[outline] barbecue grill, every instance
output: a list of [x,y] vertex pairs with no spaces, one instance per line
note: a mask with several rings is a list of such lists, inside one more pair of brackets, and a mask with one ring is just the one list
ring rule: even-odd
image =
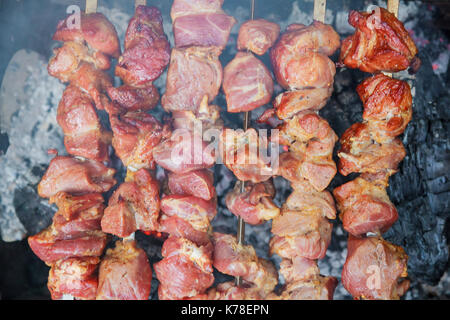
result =
[[[0,94],[0,295],[1,299],[46,299],[50,297],[46,285],[49,268],[33,254],[26,241],[26,237],[37,233],[49,225],[56,209],[37,195],[36,188],[51,158],[47,153],[48,149],[64,150],[63,134],[56,121],[56,109],[64,88],[63,84],[47,74],[47,62],[57,44],[50,39],[58,21],[65,16],[67,7],[74,4],[84,9],[84,1],[57,0],[33,1],[5,1],[0,2],[0,24],[3,31],[0,35],[0,76],[2,80]],[[449,251],[449,228],[450,156],[449,125],[450,81],[448,65],[450,59],[449,24],[445,22],[445,7],[431,1],[400,1],[399,17],[412,36],[418,48],[422,66],[415,76],[403,75],[413,83],[413,118],[402,137],[408,152],[398,173],[391,178],[388,193],[399,214],[399,219],[384,236],[388,240],[403,247],[409,256],[408,271],[412,284],[404,299],[446,299],[450,298]],[[329,123],[339,137],[352,123],[360,122],[362,105],[355,91],[357,85],[365,78],[365,74],[357,70],[341,69],[336,73],[333,95],[324,109],[319,112]],[[289,24],[296,22],[307,24],[312,23],[313,1],[299,0],[258,0],[254,16],[277,22],[283,31]],[[214,169],[219,212],[212,224],[215,231],[237,234],[236,217],[229,212],[225,204],[225,195],[233,188],[236,178],[224,165],[216,165]],[[354,31],[346,21],[349,10],[365,10],[370,4],[383,5],[385,1],[368,1],[341,0],[327,2],[325,22],[332,25],[343,39]],[[318,262],[322,273],[340,278],[346,255],[347,235],[337,218],[334,223],[332,241],[324,258]],[[134,11],[134,1],[105,0],[99,2],[98,10],[114,24],[122,44],[128,23]],[[223,9],[238,20],[231,33],[230,39],[220,59],[224,66],[236,55],[236,39],[240,24],[250,18],[250,1],[226,0]],[[254,247],[259,256],[267,259],[270,234],[270,222],[259,226],[245,225],[245,241]],[[163,240],[156,234],[150,236],[137,232],[136,241],[146,252],[151,264],[161,260],[161,247]],[[241,128],[245,115],[227,113],[225,98],[221,92],[214,102],[224,110],[221,115],[227,127]],[[165,31],[172,46],[174,42],[170,17],[171,1],[153,0],[148,3],[162,11]],[[280,177],[274,180],[277,191],[275,201],[280,206],[291,192],[288,182]],[[330,190],[352,179],[337,174],[329,187]],[[335,291],[335,299],[351,299],[340,283]],[[161,92],[165,91],[167,70],[154,84]],[[116,157],[112,163],[119,171],[118,175],[122,180],[127,172]],[[153,276],[150,299],[156,299],[158,282]],[[151,112],[160,120],[163,116],[163,109],[159,106]],[[262,112],[261,108],[250,114],[253,123]],[[215,272],[216,283],[230,279]],[[106,113],[100,113],[103,122],[108,125]],[[263,56],[264,64],[270,65],[268,58]],[[281,92],[281,87],[275,86],[275,94]],[[281,262],[272,256],[275,265]]]

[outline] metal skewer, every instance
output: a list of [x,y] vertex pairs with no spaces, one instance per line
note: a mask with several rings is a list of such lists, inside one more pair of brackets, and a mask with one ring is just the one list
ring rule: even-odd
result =
[[[238,218],[237,233],[237,238],[238,244],[244,244],[245,242],[245,223],[241,217]],[[243,125],[244,133],[248,129],[250,121],[250,113],[248,110],[244,115],[244,120]],[[254,20],[255,2],[255,0],[251,0],[251,20]],[[245,193],[245,181],[241,181],[241,193]],[[242,281],[241,277],[237,276],[239,277],[236,277],[236,285],[239,286],[241,285]]]

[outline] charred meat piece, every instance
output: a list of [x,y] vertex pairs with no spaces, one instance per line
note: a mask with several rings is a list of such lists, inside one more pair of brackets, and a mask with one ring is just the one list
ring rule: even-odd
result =
[[344,286],[352,295],[356,299],[384,300],[399,299],[406,292],[409,287],[409,280],[404,279],[407,275],[407,261],[408,257],[402,248],[392,244],[379,237],[370,237],[360,239],[350,236],[348,242],[348,250],[347,259],[344,265],[342,273],[342,282]]
[[105,256],[102,260],[99,269],[99,284],[96,299],[99,300],[147,300],[150,294],[152,275],[152,271],[146,254],[144,250],[138,248],[135,241],[117,241],[115,249],[108,249]]
[[389,199],[386,191],[386,187],[381,180],[373,180],[366,173],[359,177],[335,189],[333,193],[338,203],[339,209],[341,213],[340,217],[343,222],[343,226],[345,230],[355,236],[362,236],[369,232],[375,233],[387,231],[398,219],[398,214],[396,209]]
[[259,137],[255,129],[251,128],[244,132],[241,130],[236,130],[225,128],[222,133],[219,149],[222,162],[230,169],[239,180],[244,181],[252,181],[253,183],[257,183],[266,181],[272,177],[274,173],[272,168],[270,166],[270,158],[266,155],[260,154],[260,150],[268,150],[267,141]]
[[270,54],[275,76],[280,85],[286,89],[292,90],[310,88],[327,88],[332,87],[335,70],[334,63],[327,56],[331,55],[339,48],[340,42],[338,34],[331,27],[315,20],[310,26],[305,26],[301,24],[293,24],[289,26],[271,50]]
[[243,23],[240,28],[237,41],[237,46],[238,50],[249,50],[258,55],[263,55],[269,48],[273,46],[279,35],[280,31],[280,27],[278,24],[262,19],[257,19],[255,20],[250,20]]
[[417,54],[417,49],[413,41],[401,22],[391,13],[383,8],[377,8],[371,12],[365,12],[351,11],[349,15],[348,22],[357,29],[354,34],[345,39],[342,44],[340,56],[340,61],[350,68],[358,68],[364,72],[375,73],[382,71],[389,72],[397,72],[408,68]]
[[372,136],[372,133],[367,123],[355,123],[350,128],[345,131],[340,140],[341,147],[338,151],[339,162],[338,167],[340,173],[345,176],[353,172],[368,173],[372,173],[383,172],[387,175],[391,175],[396,172],[399,164],[406,155],[405,149],[400,139],[396,138],[386,143],[377,143]]
[[169,139],[165,140],[154,148],[153,157],[157,164],[165,169],[177,174],[181,174],[196,170],[209,168],[213,166],[215,162],[215,158],[214,149],[208,148],[208,145],[203,141],[202,136],[187,129],[180,129],[173,132]]
[[262,62],[251,53],[242,52],[238,52],[233,60],[225,67],[224,72],[223,89],[225,93],[227,102],[227,108],[228,112],[244,112],[253,110],[269,102],[270,102],[273,92],[273,81],[270,72]]
[[217,95],[221,85],[223,74],[222,66],[218,58],[220,51],[218,47],[188,47],[182,49],[176,48],[172,50],[167,77],[166,87],[166,91],[161,101],[163,107],[167,112],[184,110],[196,112],[205,95],[207,95],[209,104]]
[[129,112],[123,115],[110,115],[111,128],[114,134],[112,141],[113,146],[117,155],[122,161],[125,166],[137,170],[143,168],[154,168],[155,163],[153,153],[157,145],[169,134],[166,128],[155,118],[150,114],[138,112]]
[[128,171],[126,179],[113,194],[110,199],[101,222],[102,230],[107,233],[113,234],[120,237],[126,237],[137,230],[148,231],[156,231],[158,228],[158,222],[160,205],[159,190],[159,186],[157,182],[146,169],[141,169],[136,172]]
[[357,87],[357,91],[364,104],[364,109],[363,118],[368,124],[371,135],[378,143],[390,142],[395,137],[402,134],[412,117],[412,97],[409,85],[404,81],[394,79],[383,74],[379,74],[365,80]]
[[55,33],[53,36],[53,40],[66,42],[71,41],[81,42],[86,42],[91,49],[98,51],[112,57],[118,58],[120,54],[120,46],[116,30],[112,24],[102,13],[88,13],[90,14],[81,13],[80,28],[73,24],[74,20],[72,16],[68,16],[66,19],[59,22]]
[[212,285],[214,281],[212,265],[212,248],[211,244],[204,246],[199,246],[186,239],[174,237],[171,237],[164,242],[162,250],[163,259],[154,265],[155,272],[160,284],[158,291],[159,300],[172,300],[193,297],[204,292]]
[[227,44],[231,29],[236,22],[235,18],[226,14],[221,8],[223,1],[212,0],[198,0],[192,1],[180,0],[176,0],[172,6],[171,13],[173,24],[173,30],[176,47],[202,46],[204,47],[215,46],[223,50]]
[[141,86],[148,86],[151,82],[159,77],[169,62],[170,56],[170,46],[163,29],[161,12],[155,7],[138,6],[134,15],[129,24],[125,37],[125,50],[123,54],[119,59],[115,72],[126,84],[138,87]]
[[85,300],[95,300],[97,291],[98,284],[97,267],[101,260],[97,257],[85,257],[81,258],[69,258],[64,260],[60,260],[53,264],[49,272],[48,283],[48,288],[51,294],[51,298],[54,300],[60,300],[65,295],[70,295],[76,299]]
[[67,156],[57,156],[52,159],[48,168],[38,186],[38,193],[40,197],[47,198],[53,196],[62,191],[70,193],[83,194],[97,192],[101,193],[109,190],[117,181],[113,178],[115,170],[107,167],[101,163],[93,160],[83,160]]
[[274,266],[271,262],[258,257],[253,247],[249,245],[243,245],[238,243],[236,237],[228,234],[216,233],[214,235],[214,267],[221,272],[233,276],[240,276],[250,286],[255,287],[263,297],[274,289],[278,281],[278,275]]
[[152,83],[142,87],[136,87],[129,85],[123,85],[117,88],[113,87],[107,88],[108,95],[115,103],[118,107],[114,110],[107,110],[109,114],[123,113],[127,112],[136,111],[145,111],[153,109],[157,105],[159,98],[159,93],[156,87]]
[[172,194],[188,195],[195,196],[200,198],[204,200],[211,200],[215,195],[214,183],[214,179],[212,171],[204,169],[206,170],[198,170],[189,172],[182,174],[169,173],[168,178],[168,186]]
[[233,190],[226,195],[226,203],[227,207],[232,213],[238,217],[242,217],[245,222],[254,225],[260,224],[268,220],[273,219],[280,214],[280,209],[274,204],[273,199],[275,195],[275,189],[272,182],[266,180],[266,182],[254,184],[250,182],[246,184],[244,193],[241,193],[241,183],[237,182]]
[[111,139],[110,134],[104,131],[94,107],[93,102],[89,96],[78,88],[74,86],[70,86],[65,89],[58,107],[57,116],[57,120],[63,131],[65,136],[64,141],[65,146],[68,153],[75,156],[79,156],[98,161],[105,161],[109,160],[108,151],[108,145]]

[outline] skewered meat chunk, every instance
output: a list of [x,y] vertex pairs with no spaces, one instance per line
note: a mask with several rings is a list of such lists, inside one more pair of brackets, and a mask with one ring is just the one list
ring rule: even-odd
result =
[[146,254],[144,250],[138,248],[135,241],[117,241],[115,249],[108,249],[105,256],[102,260],[99,269],[99,282],[96,300],[147,300],[150,294],[152,275],[152,271]]
[[112,80],[109,75],[102,71],[95,68],[95,66],[89,63],[82,62],[79,67],[69,78],[68,82],[72,84],[89,93],[89,94],[95,102],[96,108],[101,110],[105,108],[105,103],[103,100],[105,96],[106,91],[108,87],[112,86]]
[[273,176],[274,171],[270,166],[270,158],[259,153],[262,149],[266,149],[266,141],[259,138],[255,129],[251,128],[244,132],[241,130],[235,130],[226,128],[222,131],[220,142],[220,154],[222,162],[230,169],[239,180],[244,181],[249,181],[256,183],[267,181],[269,179]]
[[398,165],[406,155],[405,149],[400,139],[396,138],[388,142],[379,144],[373,139],[371,131],[367,123],[355,123],[350,128],[345,131],[340,140],[341,147],[338,153],[340,160],[338,166],[339,172],[345,176],[353,172],[370,173],[384,172],[388,175],[394,174],[397,170]]
[[207,95],[209,104],[217,95],[221,85],[223,74],[222,66],[218,58],[220,51],[218,47],[188,47],[183,49],[175,48],[171,52],[170,64],[167,76],[166,91],[162,98],[161,103],[165,110],[169,112],[183,110],[197,111],[205,95]]
[[278,81],[283,88],[293,90],[305,89],[309,87],[316,88],[329,88],[333,86],[335,71],[335,64],[326,56],[322,54],[314,52],[309,52],[305,54],[292,56],[288,62],[284,65],[279,65],[280,69],[274,69],[275,77],[276,75]]
[[107,88],[108,95],[119,107],[115,110],[107,110],[109,114],[113,114],[126,112],[137,111],[145,111],[153,109],[157,104],[160,96],[158,90],[153,84],[149,84],[143,87],[136,87],[128,85],[123,85],[117,88],[115,87],[111,87]]
[[239,244],[235,236],[214,232],[214,259],[213,266],[219,271],[226,274],[234,276],[240,276],[249,285],[255,287],[263,297],[274,289],[278,281],[278,276],[275,268],[271,262],[267,260],[259,258],[252,246]]
[[186,239],[174,237],[171,237],[164,242],[162,249],[163,260],[154,265],[155,272],[160,284],[158,291],[159,300],[189,298],[205,292],[214,282],[212,263],[212,248],[211,244],[204,246],[199,246],[192,242]]
[[320,275],[318,266],[316,261],[294,256],[292,259],[283,259],[280,265],[280,272],[283,276],[286,282],[280,297],[273,294],[269,295],[271,299],[280,300],[332,300],[337,283],[337,279],[333,277],[325,277]]
[[141,169],[136,172],[128,171],[126,179],[113,194],[110,199],[101,222],[102,230],[107,233],[111,233],[120,237],[126,237],[137,230],[148,231],[154,231],[158,229],[158,222],[160,205],[159,190],[159,186],[157,182],[146,169]]
[[225,48],[232,28],[236,22],[235,18],[224,13],[218,12],[220,13],[213,13],[199,14],[180,16],[173,22],[173,29],[176,48],[192,46],[216,46],[222,50]]
[[48,168],[38,186],[38,193],[40,197],[47,198],[53,196],[62,191],[77,194],[99,192],[107,192],[112,186],[116,184],[116,180],[113,177],[116,171],[107,167],[101,163],[93,160],[83,160],[67,156],[57,156],[52,159]]
[[110,134],[105,131],[101,124],[94,107],[91,98],[85,93],[75,86],[70,86],[65,89],[58,107],[57,116],[57,120],[65,135],[64,142],[67,152],[70,154],[98,161],[105,161],[109,160],[108,151],[108,145],[111,139]]
[[176,216],[190,223],[192,227],[196,230],[204,232],[208,232],[210,228],[210,221],[214,218],[217,213],[217,200],[215,199],[207,201],[198,197],[181,195],[175,194],[177,195],[172,195],[164,196],[161,200],[161,210],[168,216]]
[[398,214],[396,208],[390,201],[382,181],[373,178],[364,173],[363,175],[349,182],[334,189],[334,194],[337,201],[341,213],[340,217],[343,222],[344,229],[355,236],[360,236],[364,235],[368,232],[385,232],[398,220]]
[[210,300],[261,300],[263,299],[256,287],[246,287],[245,285],[237,286],[235,285],[234,281],[229,281],[231,282],[226,282],[218,284],[217,287],[209,290],[207,299]]
[[246,286],[249,284],[244,284],[240,286],[236,286],[235,281],[230,281],[228,282],[220,283],[215,287],[211,288],[206,292],[193,297],[189,298],[189,300],[261,300],[263,299],[256,288],[252,286],[250,287]]
[[165,140],[154,148],[153,153],[154,159],[158,165],[168,170],[177,174],[181,174],[192,171],[209,168],[213,166],[215,162],[214,150],[209,148],[207,144],[203,142],[201,136],[186,129],[180,129],[173,132],[169,139]]
[[331,240],[332,225],[327,219],[323,217],[321,213],[296,211],[283,208],[280,215],[273,220],[271,232],[275,235],[270,242],[270,254],[277,254],[282,257],[289,258],[296,256],[312,259],[321,259],[324,257]]
[[232,213],[238,217],[242,217],[245,222],[254,225],[260,224],[268,220],[273,219],[280,214],[280,209],[272,202],[275,195],[275,189],[272,182],[266,181],[266,182],[254,184],[252,183],[247,183],[245,187],[245,191],[241,194],[241,183],[237,182],[233,190],[226,195],[226,203],[227,207]]
[[172,5],[170,14],[173,22],[180,16],[189,15],[200,13],[212,13],[220,11],[222,7],[224,0],[174,0]]
[[101,260],[97,257],[84,257],[82,258],[69,258],[64,260],[60,260],[53,264],[49,272],[48,283],[48,288],[51,294],[51,298],[54,300],[60,300],[65,295],[70,295],[76,299],[87,300],[95,300],[98,284],[97,267]]
[[348,242],[348,255],[342,271],[342,282],[344,286],[352,295],[356,299],[398,299],[406,292],[409,287],[409,280],[402,279],[407,276],[407,261],[408,257],[402,248],[392,244],[379,237],[370,237],[360,239],[350,236]]
[[318,191],[310,184],[305,180],[300,183],[296,183],[291,186],[295,189],[289,196],[286,200],[284,207],[290,210],[315,213],[320,213],[323,217],[327,217],[329,219],[335,219],[336,215],[336,210],[333,198],[331,194],[327,190],[322,191]]
[[241,112],[250,111],[270,102],[273,92],[273,81],[270,72],[262,62],[251,53],[245,52],[238,52],[233,60],[225,67],[224,72],[223,89],[225,93],[227,102],[227,108],[228,112]]
[[107,242],[107,236],[100,231],[100,221],[103,214],[104,204],[103,198],[100,193],[95,193],[79,196],[75,196],[61,192],[50,198],[50,203],[56,203],[59,209],[54,215],[52,224],[46,229],[35,235],[28,238],[28,243],[35,254],[42,260],[50,265],[58,260],[73,257],[100,256]]
[[162,213],[159,223],[160,223],[160,227],[159,231],[166,233],[174,237],[183,238],[189,240],[198,245],[204,246],[211,242],[209,234],[210,230],[206,231],[197,230],[189,221],[179,217],[177,215],[169,216]]
[[168,178],[168,186],[172,194],[188,195],[195,196],[204,200],[208,200],[212,199],[215,195],[214,183],[214,179],[212,171],[206,170],[196,170],[198,171],[193,171],[182,174],[169,173]]
[[290,146],[296,153],[303,154],[307,157],[329,157],[332,153],[334,145],[338,138],[326,120],[322,118],[314,112],[310,111],[304,111],[285,121],[283,125],[280,127],[281,143]]
[[171,15],[173,23],[173,30],[176,48],[194,46],[216,46],[223,50],[227,44],[231,29],[236,22],[235,18],[226,14],[221,8],[223,1],[197,1],[183,1],[178,0],[174,2],[171,11]]
[[71,16],[68,16],[66,19],[59,22],[55,33],[53,36],[53,40],[67,42],[72,41],[81,42],[86,42],[90,48],[103,53],[114,58],[118,58],[120,54],[120,46],[116,30],[112,24],[102,13],[88,13],[90,14],[81,13],[80,26],[82,28],[78,28],[70,24]]
[[112,80],[109,75],[97,67],[107,68],[106,64],[93,57],[88,56],[86,52],[81,52],[82,45],[71,42],[68,43],[65,43],[63,47],[55,50],[54,55],[50,60],[47,68],[50,75],[57,78],[63,82],[67,82],[89,93],[89,94],[95,102],[97,109],[104,109],[104,104],[102,101],[102,96],[108,87],[112,87]]
[[333,199],[330,193],[326,191],[318,191],[305,180],[298,184],[294,184],[294,191],[288,198],[281,211],[281,214],[272,221],[272,231],[274,235],[270,242],[270,250],[271,254],[276,253],[282,257],[292,259],[297,256],[309,259],[320,259],[324,257],[331,239],[332,225],[327,219],[334,219],[336,212]]
[[290,146],[290,152],[286,154],[282,154],[280,158],[280,174],[293,183],[297,182],[303,178],[308,180],[318,191],[324,190],[329,184],[336,173],[336,166],[332,158],[332,154],[335,142],[337,141],[337,136],[329,125],[327,121],[323,119],[314,112],[310,111],[303,111],[290,119],[285,121],[280,127],[281,143]]
[[378,74],[365,80],[357,87],[357,91],[364,104],[364,109],[363,118],[368,124],[373,139],[379,143],[383,143],[388,142],[403,132],[408,124],[412,117],[412,97],[410,87],[406,82],[389,77],[382,74]]
[[305,110],[317,111],[324,107],[331,96],[333,89],[332,87],[328,87],[324,88],[311,88],[284,92],[279,94],[273,101],[273,105],[276,110],[276,114],[278,118],[283,120],[291,118],[296,114]]
[[370,12],[365,12],[351,11],[349,15],[348,22],[357,29],[354,34],[345,39],[342,43],[340,59],[345,65],[351,68],[358,68],[364,72],[375,73],[382,71],[391,72],[397,72],[408,68],[417,54],[417,49],[413,41],[401,22],[391,13],[383,8],[378,8]]
[[80,235],[73,237],[69,235],[58,234],[54,236],[55,231],[51,225],[49,228],[35,235],[28,238],[29,245],[33,252],[43,261],[49,265],[59,260],[74,257],[99,256],[102,254],[107,242],[107,235],[100,231],[87,231]]
[[105,208],[103,196],[99,193],[92,193],[80,196],[74,196],[64,192],[60,192],[48,199],[50,204],[55,203],[58,207],[58,212],[54,215],[51,229],[55,232],[55,234],[75,237],[80,235],[81,237],[87,231],[96,230],[100,230],[100,222]]
[[289,283],[285,288],[282,293],[280,297],[270,297],[275,299],[290,300],[332,300],[334,293],[336,287],[338,283],[337,279],[334,277],[328,277],[318,276],[318,277],[305,281],[300,281]]
[[205,95],[202,100],[199,108],[195,111],[172,111],[173,129],[186,129],[192,131],[196,130],[204,132],[204,141],[209,129],[215,130],[214,129],[221,131],[223,128],[223,122],[220,117],[221,108],[216,105],[212,105],[208,104],[208,97],[209,96]]
[[237,46],[238,50],[249,50],[258,55],[263,55],[274,44],[277,39],[280,32],[280,27],[278,24],[262,19],[258,19],[254,20],[250,20],[243,23],[240,27],[237,42]]
[[59,48],[55,48],[53,51],[53,55],[49,61],[48,67],[48,73],[62,81],[67,82],[72,74],[74,73],[82,61],[93,64],[97,69],[108,70],[111,65],[109,57],[106,56],[99,52],[92,54],[94,53],[89,52],[89,48],[85,44],[78,42],[71,41],[63,44],[63,46]]
[[115,72],[126,84],[136,86],[147,86],[161,75],[168,63],[170,58],[170,46],[163,29],[161,12],[155,7],[138,6],[133,17],[130,22],[125,37],[125,50],[123,54],[119,59]]
[[162,125],[159,121],[150,114],[138,112],[129,112],[123,115],[110,115],[111,128],[114,134],[112,144],[116,153],[122,161],[125,166],[132,168],[136,170],[143,168],[154,168],[154,160],[153,152],[162,139],[168,135],[167,128]]
[[283,259],[280,264],[280,273],[284,278],[286,283],[290,283],[298,281],[302,281],[310,279],[315,277],[320,274],[318,266],[316,261],[297,256],[295,256],[291,259]]
[[294,24],[290,25],[271,50],[270,54],[275,76],[279,84],[286,89],[303,89],[311,87],[316,88],[327,88],[332,87],[335,70],[334,63],[327,57],[333,54],[338,48],[340,43],[338,34],[331,27],[315,20],[310,26],[305,26],[301,24]]

